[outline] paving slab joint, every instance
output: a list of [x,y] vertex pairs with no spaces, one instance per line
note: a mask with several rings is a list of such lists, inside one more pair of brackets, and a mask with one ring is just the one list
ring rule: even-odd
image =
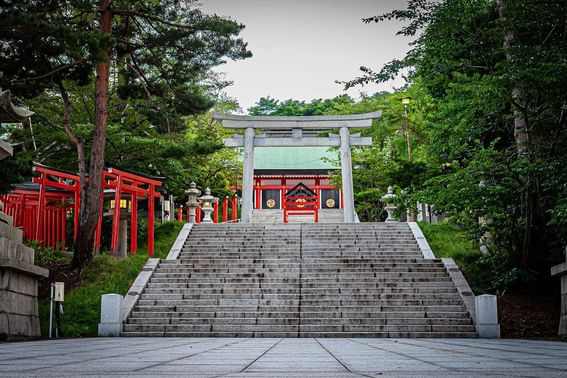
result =
[[422,231],[419,226],[416,222],[408,222],[408,224],[423,256],[425,260],[426,259],[434,259],[436,258]]
[[158,266],[160,261],[160,258],[150,258],[148,260],[130,288],[123,301],[122,300],[121,309],[122,323],[126,322],[126,321],[147,285]]

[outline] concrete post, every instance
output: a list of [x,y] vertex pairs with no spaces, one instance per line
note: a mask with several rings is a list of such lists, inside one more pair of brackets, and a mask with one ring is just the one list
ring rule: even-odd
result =
[[354,223],[355,219],[352,171],[352,160],[350,144],[350,135],[348,127],[342,127],[340,130],[340,137],[341,141],[340,148],[342,182],[342,184],[344,207],[344,223]]
[[241,218],[241,223],[250,223],[252,218],[253,204],[254,169],[254,142],[255,132],[254,128],[246,128],[245,132],[244,149],[244,165],[243,170],[242,193]]
[[562,263],[551,268],[551,276],[559,276],[561,283],[561,301],[560,320],[558,334],[560,336],[567,336],[567,246],[565,249],[565,254],[566,262]]
[[122,331],[122,315],[121,310],[123,298],[120,294],[106,294],[102,295],[101,306],[101,320],[98,326],[98,336],[120,336],[120,332]]
[[475,318],[476,324],[476,329],[480,338],[500,338],[500,326],[498,322],[497,299],[495,295],[481,295],[475,297],[475,310],[476,314]]

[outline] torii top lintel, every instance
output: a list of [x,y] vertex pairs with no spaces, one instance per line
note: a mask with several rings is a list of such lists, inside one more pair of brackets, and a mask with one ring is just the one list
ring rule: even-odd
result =
[[223,121],[223,127],[231,129],[243,129],[247,128],[266,129],[327,129],[347,127],[350,128],[369,128],[373,120],[380,118],[382,111],[369,112],[371,113],[347,115],[304,116],[251,116],[213,113],[213,119]]

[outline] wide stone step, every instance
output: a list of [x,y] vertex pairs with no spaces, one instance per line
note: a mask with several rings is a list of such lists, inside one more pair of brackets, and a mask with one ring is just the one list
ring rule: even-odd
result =
[[459,333],[474,332],[474,326],[470,325],[346,325],[325,325],[267,324],[178,324],[126,324],[123,332],[229,332],[326,332],[420,332],[448,332]]
[[[222,298],[194,299],[167,299],[167,296],[157,296],[161,299],[143,296],[138,302],[142,306],[146,305],[166,306],[170,305],[185,306],[231,306],[235,307],[258,306],[299,306],[300,301],[297,297],[288,299],[282,298]],[[305,308],[317,306],[321,307],[360,306],[391,306],[395,307],[406,306],[459,306],[462,302],[457,299],[350,299],[338,299],[323,299],[317,300],[301,299],[301,307]]]
[[122,332],[121,335],[126,337],[209,337],[230,338],[234,337],[259,338],[287,338],[291,337],[312,338],[412,338],[477,338],[476,332],[470,332],[466,333],[460,332],[366,332],[324,332],[320,333],[316,332],[223,332],[150,332],[132,331],[130,332]]
[[426,260],[421,257],[399,258],[370,257],[366,258],[358,258],[340,257],[332,258],[310,259],[304,258],[303,260],[298,257],[289,257],[280,259],[267,257],[259,258],[217,258],[213,257],[200,259],[191,257],[170,261],[161,261],[160,266],[195,266],[199,265],[206,266],[222,266],[225,264],[241,264],[245,266],[252,264],[284,264],[305,262],[303,264],[311,264],[315,263],[323,265],[374,264],[382,266],[417,266],[421,265],[444,266],[440,260]]
[[[323,321],[323,319],[329,320],[329,324],[344,319],[349,319],[352,321],[359,319],[370,322],[387,320],[391,324],[398,321],[402,322],[407,318],[418,321],[432,319],[436,322],[452,322],[457,320],[466,322],[462,324],[471,324],[471,320],[469,316],[468,312],[435,312],[415,311],[393,312],[351,312],[347,311],[335,312],[330,311],[326,312],[309,312],[301,311],[301,316],[302,322],[312,319],[309,321]],[[282,312],[258,312],[254,311],[250,312],[226,311],[171,311],[167,312],[154,311],[154,307],[140,307],[140,311],[133,311],[130,318],[167,319],[190,318],[239,318],[237,319],[274,318],[299,317],[299,309],[296,307],[294,311]]]
[[340,300],[341,302],[360,301],[403,300],[419,301],[440,300],[459,300],[458,293],[403,293],[405,294],[393,293],[388,294],[380,293],[358,293],[354,294],[350,293],[338,294],[303,294],[298,291],[287,293],[277,293],[273,294],[260,292],[238,293],[204,293],[188,290],[173,292],[168,292],[164,290],[156,290],[156,292],[150,292],[148,288],[142,296],[143,300],[155,300],[159,299],[168,300],[185,300],[208,299],[212,300],[229,299],[288,299],[290,300],[300,298],[303,304],[307,304],[313,302],[335,302]]
[[[443,313],[462,313],[467,311],[463,305],[448,305],[414,306],[406,305],[400,306],[384,305],[380,306],[358,305],[334,305],[328,306],[316,305],[302,306],[301,307],[301,313],[337,313],[350,314],[351,318],[355,314],[368,314],[367,317],[377,313],[387,313],[391,312],[395,313],[406,312]],[[169,311],[180,312],[211,312],[216,313],[235,312],[285,313],[298,312],[300,307],[296,305],[289,306],[275,305],[247,305],[243,304],[239,306],[227,305],[184,305],[175,303],[158,305],[154,304],[152,300],[147,303],[138,303],[135,308],[136,311],[169,312]]]
[[424,294],[429,293],[438,294],[457,293],[456,289],[452,286],[442,287],[400,287],[396,288],[384,287],[374,288],[360,287],[353,288],[335,287],[309,288],[302,288],[298,285],[264,286],[245,287],[241,286],[236,287],[232,286],[224,287],[220,287],[213,285],[206,287],[197,287],[192,285],[180,284],[160,284],[150,283],[144,292],[148,294],[155,293],[173,293],[186,292],[208,294],[237,294],[258,293],[285,294],[301,292],[302,295],[348,295],[369,293],[398,294],[404,294],[419,293]]

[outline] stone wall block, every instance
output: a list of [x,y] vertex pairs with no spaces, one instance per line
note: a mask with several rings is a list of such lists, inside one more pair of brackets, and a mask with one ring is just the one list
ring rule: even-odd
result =
[[33,330],[33,321],[37,318],[29,315],[9,314],[9,330],[12,337],[23,337],[21,338],[29,337],[34,335]]
[[15,258],[15,245],[11,240],[4,237],[0,237],[0,258],[6,258],[11,259]]
[[26,315],[38,315],[38,310],[37,299],[34,297],[20,294],[9,291],[0,291],[0,313],[4,313]]
[[8,289],[11,272],[11,271],[3,269],[0,269],[0,290],[6,290]]
[[18,272],[12,272],[10,275],[8,290],[14,292],[24,294],[30,296],[37,297],[38,293],[38,287],[36,279],[27,275],[16,273]]
[[33,249],[26,246],[22,244],[18,244],[16,247],[16,258],[19,260],[33,265],[34,263],[34,256],[35,254]]
[[23,232],[21,229],[15,228],[5,223],[1,222],[0,223],[0,236],[13,241],[14,242],[18,244],[22,243],[23,236]]
[[9,314],[0,312],[0,340],[5,339],[8,335],[7,336],[7,332],[9,329],[9,320],[8,315]]

